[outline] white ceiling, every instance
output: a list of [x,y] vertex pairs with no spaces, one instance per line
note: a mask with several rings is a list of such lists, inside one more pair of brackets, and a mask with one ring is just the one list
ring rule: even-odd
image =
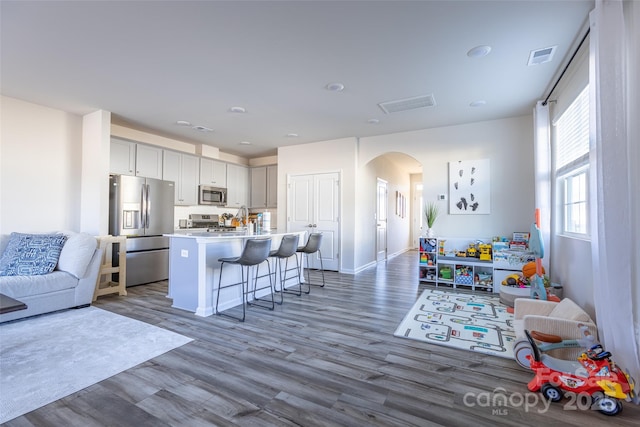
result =
[[[530,114],[536,101],[546,95],[581,32],[593,4],[593,0],[551,1],[477,1],[468,1],[105,1],[63,2],[1,1],[1,94],[83,115],[101,108],[113,112],[113,121],[181,140],[217,146],[223,151],[249,158],[275,154],[278,146],[349,137],[363,137]],[[432,94],[437,106],[385,115],[378,103]],[[530,51],[557,45],[553,62],[527,67]],[[491,45],[491,54],[482,58],[468,58],[468,50],[479,45]],[[206,134],[175,123],[180,120],[214,129]],[[343,92],[327,91],[325,85],[336,82],[346,85]],[[246,114],[228,112],[234,105],[246,108]],[[474,100],[485,100],[487,105],[475,108],[468,106]],[[379,124],[366,123],[370,119],[379,119]]]

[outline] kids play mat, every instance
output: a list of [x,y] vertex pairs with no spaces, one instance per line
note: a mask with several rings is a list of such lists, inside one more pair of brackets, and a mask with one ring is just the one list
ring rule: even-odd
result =
[[515,338],[513,327],[513,315],[507,312],[507,307],[501,304],[497,295],[490,293],[479,294],[459,293],[438,289],[428,289],[423,292],[394,333],[395,336],[446,346],[507,358],[514,358],[513,349]]

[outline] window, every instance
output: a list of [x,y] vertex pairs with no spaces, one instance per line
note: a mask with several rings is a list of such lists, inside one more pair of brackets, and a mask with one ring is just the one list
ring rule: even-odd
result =
[[554,124],[555,128],[555,162],[557,189],[557,199],[561,207],[562,223],[562,234],[580,237],[588,237],[588,217],[589,207],[588,203],[589,163],[589,93],[587,85]]
[[562,178],[563,192],[564,196],[563,215],[563,229],[565,233],[578,234],[587,234],[587,189],[588,177],[585,167],[576,173]]

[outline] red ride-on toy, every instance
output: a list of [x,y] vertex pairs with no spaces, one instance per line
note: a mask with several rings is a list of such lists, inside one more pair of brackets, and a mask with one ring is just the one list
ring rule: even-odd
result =
[[529,331],[524,331],[530,343],[533,353],[527,356],[529,360],[531,369],[535,372],[535,376],[528,384],[528,389],[533,392],[540,391],[549,400],[557,402],[563,398],[563,391],[586,395],[591,398],[591,408],[597,410],[606,415],[616,415],[622,411],[622,405],[621,400],[631,401],[636,404],[640,403],[635,390],[635,383],[632,377],[610,360],[611,354],[598,343],[578,357],[578,361],[571,361],[558,359],[545,354],[541,354]]

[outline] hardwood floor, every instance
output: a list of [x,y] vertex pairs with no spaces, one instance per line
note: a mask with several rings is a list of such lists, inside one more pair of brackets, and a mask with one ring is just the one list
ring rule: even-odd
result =
[[171,307],[171,300],[166,298],[167,282],[129,288],[127,297],[103,296],[95,303],[97,307],[137,319],[191,337],[194,341],[51,404],[8,422],[7,426],[406,426],[511,426],[596,425],[639,426],[640,407],[625,402],[623,413],[612,418],[589,410],[572,410],[571,402],[554,403],[546,410],[540,394],[528,393],[526,385],[533,375],[511,360],[393,337],[393,333],[423,287],[417,280],[417,253],[409,252],[355,275],[327,272],[327,287],[313,287],[310,295],[285,295],[285,303],[272,311],[249,307],[246,322],[241,323],[218,316],[203,318]]

